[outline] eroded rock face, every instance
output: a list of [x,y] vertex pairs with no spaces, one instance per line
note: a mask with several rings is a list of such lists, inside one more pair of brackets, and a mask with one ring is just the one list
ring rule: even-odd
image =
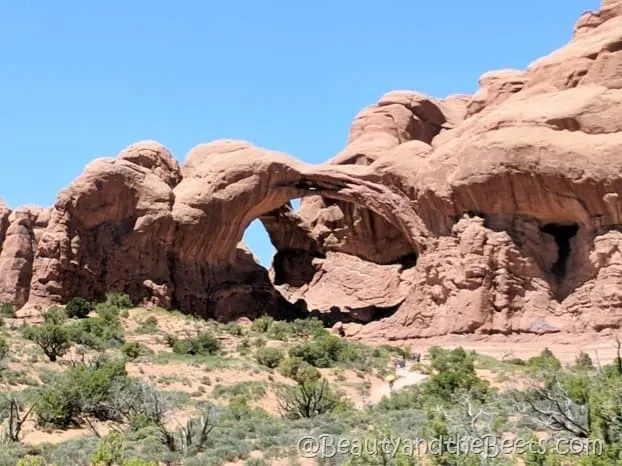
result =
[[[357,326],[355,337],[410,338],[454,333],[571,332],[619,327],[622,320],[622,44],[622,2],[606,0],[599,12],[585,13],[577,22],[571,43],[521,70],[494,71],[481,76],[479,90],[472,96],[454,95],[441,100],[410,91],[392,91],[355,116],[345,150],[318,167],[241,141],[216,141],[194,147],[180,165],[166,148],[151,140],[129,146],[115,158],[97,159],[59,197],[52,209],[24,208],[11,212],[0,203],[0,300],[40,307],[77,296],[99,299],[108,291],[126,291],[138,302],[225,320],[269,314],[284,318],[329,311],[334,319],[366,324]],[[277,251],[271,271],[264,270],[240,242],[245,228],[257,217],[262,220]],[[289,201],[303,198],[297,213]]]

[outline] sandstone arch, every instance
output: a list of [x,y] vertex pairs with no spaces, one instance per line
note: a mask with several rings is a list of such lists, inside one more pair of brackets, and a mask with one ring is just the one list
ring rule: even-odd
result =
[[89,165],[78,179],[60,195],[52,214],[50,226],[39,243],[34,268],[37,272],[33,278],[31,302],[50,299],[62,302],[75,295],[98,299],[109,290],[124,290],[137,300],[150,300],[162,306],[178,306],[184,311],[222,318],[248,314],[250,305],[263,300],[256,313],[270,309],[272,313],[287,315],[296,312],[273,287],[266,273],[239,244],[244,231],[250,222],[280,208],[294,198],[317,195],[360,204],[382,216],[397,227],[418,254],[430,247],[432,238],[406,196],[382,184],[379,177],[365,167],[320,167],[304,164],[282,154],[267,151],[240,141],[218,141],[194,147],[180,168],[165,148],[154,142],[137,143],[124,150],[117,159],[99,159]]

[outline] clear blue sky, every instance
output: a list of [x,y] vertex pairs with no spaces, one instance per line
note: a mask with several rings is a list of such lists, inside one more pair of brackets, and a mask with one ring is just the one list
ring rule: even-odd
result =
[[[352,119],[358,111],[391,89],[414,89],[436,96],[475,92],[479,76],[488,70],[525,67],[533,60],[566,43],[581,12],[599,7],[599,0],[449,1],[394,0],[390,2],[363,0],[317,0],[313,2],[231,0],[223,2],[205,0],[163,1],[158,0],[54,1],[0,0],[0,196],[13,208],[22,204],[52,205],[59,190],[68,185],[94,157],[115,155],[131,142],[154,138],[169,147],[181,162],[193,145],[219,138],[238,138],[288,153],[309,162],[322,162],[343,148]],[[261,226],[253,224],[244,239],[265,264],[273,253]]]

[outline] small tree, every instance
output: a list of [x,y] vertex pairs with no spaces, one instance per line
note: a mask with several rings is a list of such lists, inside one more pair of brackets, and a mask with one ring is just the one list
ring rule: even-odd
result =
[[90,302],[83,298],[75,297],[70,300],[67,304],[65,309],[66,313],[69,318],[77,318],[79,319],[86,318],[90,312],[94,310],[94,305]]
[[51,362],[55,362],[59,356],[63,356],[69,349],[71,345],[70,335],[68,331],[60,325],[46,323],[42,325],[34,327],[28,327],[25,332],[25,336],[36,343],[44,352]]
[[337,408],[341,402],[341,398],[332,391],[327,381],[323,379],[316,381],[310,381],[299,384],[295,387],[288,387],[281,390],[278,399],[279,406],[282,411],[284,416],[290,419],[311,418],[323,414],[331,412]]

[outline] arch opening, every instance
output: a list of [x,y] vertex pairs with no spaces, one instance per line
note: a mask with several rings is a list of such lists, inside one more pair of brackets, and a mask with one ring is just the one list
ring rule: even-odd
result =
[[559,281],[563,280],[566,276],[569,259],[572,251],[571,244],[571,240],[577,233],[579,229],[578,225],[574,223],[570,224],[562,224],[552,223],[541,226],[540,230],[544,233],[553,236],[558,248],[558,254],[557,259],[553,264],[550,271],[557,279]]
[[245,245],[249,248],[258,263],[265,268],[268,269],[272,266],[273,259],[277,251],[273,244],[269,234],[260,218],[257,218],[251,222],[244,232],[242,240]]

